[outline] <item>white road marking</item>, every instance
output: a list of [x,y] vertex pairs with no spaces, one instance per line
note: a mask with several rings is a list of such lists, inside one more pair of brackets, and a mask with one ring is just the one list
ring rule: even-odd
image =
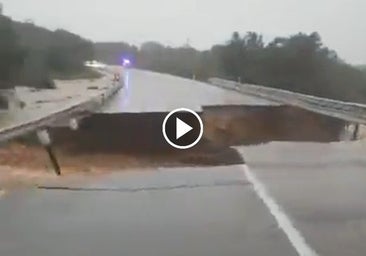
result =
[[250,171],[249,167],[243,164],[244,172],[248,180],[253,186],[254,190],[269,210],[271,214],[275,219],[279,227],[285,234],[290,242],[297,252],[299,256],[319,256],[307,243],[302,235],[294,226],[290,219],[283,210],[277,202],[269,194],[264,184],[260,181],[259,181],[254,173]]

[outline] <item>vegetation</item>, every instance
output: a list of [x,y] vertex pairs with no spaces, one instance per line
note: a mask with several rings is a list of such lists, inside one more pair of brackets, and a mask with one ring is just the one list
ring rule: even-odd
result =
[[366,73],[366,65],[359,65],[355,67],[357,67],[357,68]]
[[243,36],[235,31],[225,45],[214,45],[210,50],[200,51],[188,46],[173,48],[154,42],[146,42],[138,49],[134,46],[123,43],[108,43],[96,44],[96,55],[101,61],[112,64],[119,64],[120,60],[115,56],[131,55],[136,57],[135,65],[139,68],[168,73],[189,78],[193,76],[202,81],[214,76],[234,80],[239,79],[243,82],[257,84],[325,97],[348,101],[366,102],[366,77],[362,71],[347,64],[338,57],[336,53],[324,46],[319,35],[314,33],[308,35],[301,33],[285,38],[276,38],[271,42],[265,44],[261,35],[250,31]]
[[15,81],[22,67],[25,56],[25,52],[19,44],[17,40],[17,36],[12,27],[11,20],[7,18],[0,15],[0,77],[0,89],[9,88],[11,87],[12,81]]
[[7,17],[0,15],[0,88],[10,88],[18,84],[36,87],[43,87],[52,88],[54,85],[52,78],[85,78],[95,78],[97,74],[86,69],[83,64],[85,60],[92,59],[94,55],[93,43],[67,31],[63,30],[52,31],[27,23],[16,22]]
[[323,45],[320,36],[316,33],[306,34],[300,33],[286,38],[280,37],[267,44],[263,42],[262,36],[254,32],[248,32],[244,36],[235,31],[225,44],[215,45],[210,49],[205,51],[199,51],[187,45],[182,47],[174,48],[155,42],[147,42],[138,47],[124,43],[99,43],[95,44],[65,30],[50,31],[29,23],[14,22],[9,18],[0,15],[0,88],[10,88],[17,84],[27,85],[37,87],[53,87],[52,78],[63,79],[96,78],[100,75],[85,68],[83,62],[95,58],[109,64],[121,64],[123,57],[130,57],[138,68],[167,73],[189,78],[195,77],[200,80],[205,80],[210,77],[218,77],[250,83],[257,84],[320,96],[349,101],[366,102],[366,74],[365,67],[357,68],[347,64],[338,57],[336,53]]
[[135,46],[130,45],[126,43],[120,42],[122,43],[116,43],[110,42],[112,43],[96,43],[94,46],[95,54],[95,58],[99,60],[103,60],[104,63],[114,64],[118,65],[122,63],[122,58],[125,57],[131,57],[136,56],[138,52],[138,48]]

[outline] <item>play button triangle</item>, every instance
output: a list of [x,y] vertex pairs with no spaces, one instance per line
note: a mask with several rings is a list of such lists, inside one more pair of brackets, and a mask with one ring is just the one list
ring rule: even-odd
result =
[[187,133],[193,129],[193,128],[181,120],[182,119],[176,118],[176,139],[178,139],[180,138]]

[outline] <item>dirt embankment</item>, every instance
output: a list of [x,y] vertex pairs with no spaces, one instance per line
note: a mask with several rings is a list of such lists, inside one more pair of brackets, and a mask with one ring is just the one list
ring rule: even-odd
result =
[[[56,128],[51,131],[54,149],[64,173],[76,172],[89,173],[111,170],[118,170],[156,166],[209,165],[232,164],[241,163],[243,159],[229,146],[256,144],[272,141],[318,141],[325,142],[338,140],[345,125],[343,121],[287,106],[272,107],[246,106],[228,106],[224,107],[207,107],[201,114],[204,124],[204,137],[195,148],[188,150],[174,150],[165,142],[161,130],[161,125],[167,113],[123,114],[97,114],[85,119],[81,125],[79,131],[72,131],[68,128]],[[40,173],[47,171],[52,175],[52,169],[46,152],[38,143],[34,137],[30,136],[10,143],[0,148],[0,175],[2,170],[8,172],[9,168],[13,168]]]
[[246,145],[264,143],[272,141],[296,141],[325,142],[338,141],[345,126],[345,122],[341,120],[293,107],[287,106],[278,106],[274,107],[260,106],[248,106],[244,107],[232,106],[224,107],[210,107],[204,108],[203,116],[203,120],[205,124],[205,137],[216,144],[229,146],[236,145]]

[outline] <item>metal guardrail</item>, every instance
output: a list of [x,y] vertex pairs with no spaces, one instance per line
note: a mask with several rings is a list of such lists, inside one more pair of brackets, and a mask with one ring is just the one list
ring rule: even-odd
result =
[[242,84],[237,82],[216,78],[211,78],[207,81],[213,85],[222,88],[238,92],[243,94],[255,96],[279,103],[295,106],[300,108],[330,116],[340,119],[355,123],[366,124],[366,105],[350,102],[345,102],[298,93],[285,90],[249,84]]
[[0,141],[4,141],[36,130],[45,128],[50,126],[54,123],[59,120],[70,118],[84,113],[92,112],[104,104],[106,100],[107,100],[116,93],[123,87],[123,83],[117,83],[119,84],[114,84],[107,89],[96,96],[92,97],[86,101],[67,106],[54,112],[48,113],[44,116],[24,123],[20,125],[15,125],[10,127],[6,127],[0,130]]

